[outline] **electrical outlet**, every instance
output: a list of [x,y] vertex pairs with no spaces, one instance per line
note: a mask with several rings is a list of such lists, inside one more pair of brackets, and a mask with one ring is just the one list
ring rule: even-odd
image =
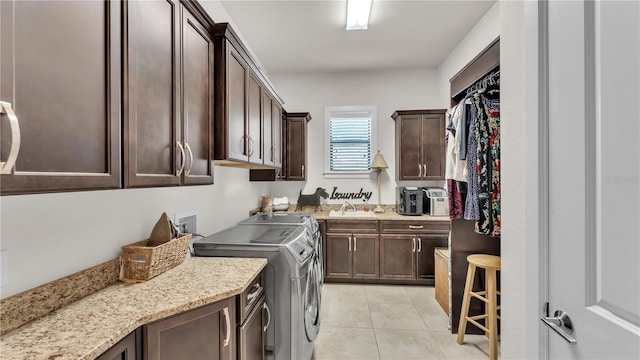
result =
[[198,211],[185,211],[187,212],[175,213],[174,218],[174,222],[179,229],[181,233],[198,233]]

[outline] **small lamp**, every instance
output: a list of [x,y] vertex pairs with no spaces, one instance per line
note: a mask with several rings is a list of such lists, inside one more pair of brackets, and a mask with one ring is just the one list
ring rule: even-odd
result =
[[381,171],[388,168],[388,166],[382,154],[378,151],[373,160],[369,168],[377,171],[378,198],[378,204],[374,211],[376,213],[383,213],[384,209],[382,208],[380,203],[381,199],[380,194],[380,175]]

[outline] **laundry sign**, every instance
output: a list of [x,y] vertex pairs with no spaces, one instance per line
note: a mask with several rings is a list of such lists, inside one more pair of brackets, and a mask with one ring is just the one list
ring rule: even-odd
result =
[[329,198],[330,199],[348,200],[349,199],[353,200],[354,199],[363,199],[367,201],[371,198],[373,192],[364,192],[362,187],[359,192],[342,192],[338,191],[338,187],[333,187],[333,190]]

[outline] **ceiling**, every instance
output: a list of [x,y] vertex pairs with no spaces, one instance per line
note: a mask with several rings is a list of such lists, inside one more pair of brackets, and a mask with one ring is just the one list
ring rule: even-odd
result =
[[392,0],[373,0],[368,30],[345,31],[346,0],[247,1],[241,0],[221,0],[223,5],[265,69],[270,74],[313,72],[335,72],[430,68],[439,66],[462,39],[495,2],[495,0],[452,0],[440,1],[426,0],[414,1]]

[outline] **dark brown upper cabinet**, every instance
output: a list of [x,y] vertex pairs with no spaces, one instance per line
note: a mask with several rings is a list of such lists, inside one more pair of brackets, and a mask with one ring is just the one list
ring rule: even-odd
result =
[[[11,103],[19,122],[21,142],[15,166],[0,178],[1,195],[119,188],[121,184],[120,120],[121,74],[122,3],[118,1],[0,1],[0,101]],[[12,142],[12,132],[4,115],[2,115],[0,150],[2,162],[7,160]]]
[[205,26],[177,1],[168,0],[127,2],[126,58],[124,120],[125,187],[174,186],[185,184],[213,184],[212,152],[214,43]]
[[216,101],[215,114],[215,145],[213,155],[218,165],[243,167],[253,169],[277,168],[278,161],[274,161],[275,155],[273,130],[278,128],[278,124],[273,123],[274,106],[281,109],[282,101],[271,86],[231,27],[224,22],[214,26],[214,36],[216,47],[215,86]]
[[286,180],[301,181],[306,180],[306,175],[307,171],[306,167],[307,143],[307,123],[311,118],[310,113],[286,113],[285,117],[286,137],[285,145],[286,149],[285,174]]
[[264,164],[279,170],[282,168],[282,120],[282,111],[277,101],[273,100],[267,91],[263,91],[263,106],[264,140],[263,144],[264,154]]
[[271,109],[272,113],[271,117],[272,123],[272,160],[274,168],[281,169],[283,166],[283,161],[284,155],[283,153],[285,150],[283,146],[283,128],[284,130],[283,121],[283,110],[278,101],[272,100],[272,104]]
[[246,129],[247,129],[249,162],[255,164],[264,164],[263,147],[263,138],[267,136],[263,132],[263,113],[262,102],[263,100],[261,84],[255,75],[251,74],[249,75],[248,94],[248,121]]
[[445,152],[444,141],[444,128],[446,109],[439,110],[415,110],[397,111],[393,113],[392,117],[395,121],[396,162],[397,166],[396,174],[397,180],[444,180]]
[[[272,113],[271,117],[272,123],[271,128],[273,136],[272,147],[273,160],[269,164],[273,165],[275,169],[252,169],[250,172],[250,181],[273,181],[277,180],[306,181],[307,129],[307,123],[312,119],[308,112],[290,113],[283,111],[274,100],[271,107]],[[269,154],[267,154],[265,160],[266,165]]]

